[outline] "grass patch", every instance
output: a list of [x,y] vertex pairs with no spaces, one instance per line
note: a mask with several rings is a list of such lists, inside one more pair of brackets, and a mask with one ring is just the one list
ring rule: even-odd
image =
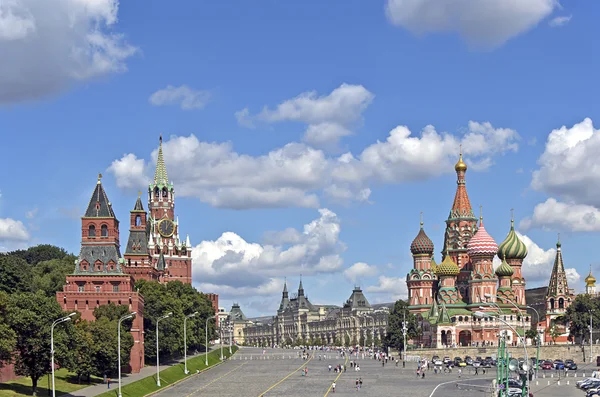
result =
[[[68,372],[66,369],[59,369],[55,371],[55,386],[57,396],[74,391],[102,382],[102,379],[97,377],[91,377],[91,383],[89,384],[84,380],[81,384],[77,383],[77,376],[73,373]],[[9,397],[32,396],[31,382],[31,378],[27,377],[23,377],[16,380],[3,383],[0,383],[0,397]],[[47,390],[51,390],[51,378],[45,376],[39,379],[37,392],[38,396],[45,396],[49,395]]]
[[[156,375],[150,376],[129,384],[122,386],[122,393],[123,397],[142,397],[166,387],[178,381],[196,374],[196,370],[202,371],[216,364],[220,362],[220,349],[216,349],[208,353],[208,367],[205,364],[205,355],[200,355],[188,360],[187,364],[189,375],[184,375],[184,363],[179,363],[171,366],[161,371],[160,372],[161,387],[156,386]],[[112,390],[99,395],[98,397],[116,397],[118,393],[118,385],[115,383]],[[229,348],[223,349],[224,356],[229,357]],[[232,352],[234,353],[238,350],[238,346],[232,346]]]

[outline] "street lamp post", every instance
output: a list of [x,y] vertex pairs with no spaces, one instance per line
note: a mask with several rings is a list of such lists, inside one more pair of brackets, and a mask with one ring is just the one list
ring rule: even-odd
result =
[[195,317],[198,313],[197,311],[193,313],[184,317],[184,373],[187,375],[189,372],[187,368],[187,320],[190,318]]
[[[524,339],[521,339],[524,350],[524,353],[525,361],[523,369],[527,372],[529,370],[528,361],[528,355],[526,346],[524,342]],[[508,322],[504,320],[499,316],[495,317],[500,321],[502,322],[510,328],[514,332],[518,335],[518,333],[515,328],[511,326]],[[473,315],[480,318],[486,317],[488,315],[485,313],[480,311],[476,311]],[[528,378],[526,375],[525,379],[526,395],[529,396],[529,385]]]
[[233,323],[230,322],[228,332],[229,330],[229,351],[230,357],[232,354],[232,337],[234,326],[233,328]]
[[220,360],[222,361],[224,360],[223,351],[223,326],[220,320],[219,325],[219,330],[220,348]]
[[131,313],[123,316],[119,319],[118,324],[118,397],[122,397],[121,388],[121,340],[120,336],[121,336],[120,330],[121,332],[121,325],[122,321],[133,318],[137,313],[138,312],[133,312]]
[[592,361],[592,354],[593,344],[592,346],[593,340],[593,321],[592,312],[588,310],[590,317],[590,323],[589,327],[590,331],[590,364]]
[[205,366],[208,367],[208,355],[207,357],[208,351],[208,347],[209,349],[208,342],[208,321],[218,316],[216,313],[214,316],[211,316],[206,319],[205,326],[205,351]]
[[403,326],[402,330],[403,334],[403,368],[405,367],[406,349],[406,335],[407,331],[406,322],[406,312],[404,309],[403,316]]
[[537,344],[536,355],[536,365],[535,369],[536,373],[536,380],[538,377],[539,362],[540,342],[541,344],[540,332],[538,326],[540,319],[538,311],[533,307],[531,306],[526,306],[526,308],[532,309],[536,314],[537,318],[536,325],[536,340]]
[[159,323],[160,321],[169,317],[173,314],[170,312],[165,315],[161,317],[158,318],[156,322],[156,348],[157,370],[157,383],[156,383],[158,387],[161,387],[160,378],[160,371],[159,350],[159,332],[158,334],[159,328]]
[[66,316],[54,321],[51,326],[51,361],[52,383],[52,397],[56,397],[55,390],[55,380],[54,351],[54,346],[53,331],[55,326],[61,323],[68,321],[70,321],[72,317],[77,313],[75,312],[74,312]]

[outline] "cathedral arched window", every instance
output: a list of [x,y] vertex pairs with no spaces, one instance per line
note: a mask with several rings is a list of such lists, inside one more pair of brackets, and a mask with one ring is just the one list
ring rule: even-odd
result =
[[135,226],[141,226],[141,217],[140,215],[136,215],[135,222]]
[[562,298],[560,298],[558,302],[559,306],[559,309],[564,309],[564,299]]
[[96,232],[95,227],[94,225],[90,225],[88,229],[88,237],[94,237],[96,236]]
[[108,226],[104,224],[102,225],[101,226],[101,237],[108,237]]
[[164,188],[163,188],[162,192],[162,196],[166,198],[167,196],[168,198],[168,191],[166,187]]
[[555,307],[555,302],[553,298],[551,299],[550,300],[550,308],[552,311]]
[[160,191],[158,187],[157,186],[154,190],[154,194],[155,198],[158,198],[160,195]]

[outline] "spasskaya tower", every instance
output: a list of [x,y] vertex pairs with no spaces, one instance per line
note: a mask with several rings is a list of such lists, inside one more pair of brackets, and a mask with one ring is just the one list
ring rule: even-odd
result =
[[[175,216],[174,206],[175,202],[175,193],[173,183],[169,181],[164,161],[161,135],[156,168],[153,181],[148,186],[148,218],[132,214],[137,211],[145,213],[140,202],[136,204],[131,216],[130,239],[125,257],[128,263],[128,272],[134,275],[141,271],[147,276],[139,278],[156,279],[163,283],[177,280],[187,284],[192,284],[192,270],[191,247],[189,236],[183,241],[181,240],[178,217]],[[143,261],[138,261],[140,256],[147,256],[150,271],[143,271]],[[130,251],[130,244],[133,248]]]

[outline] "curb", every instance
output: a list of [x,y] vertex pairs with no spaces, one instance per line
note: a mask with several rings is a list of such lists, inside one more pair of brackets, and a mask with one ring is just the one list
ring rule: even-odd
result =
[[144,397],[149,397],[154,395],[160,392],[162,392],[184,381],[191,379],[195,376],[197,376],[214,368],[223,364],[227,361],[229,361],[230,357],[231,357],[236,354],[239,349],[231,355],[227,360],[224,360],[209,367],[202,370],[197,373],[192,374],[192,376],[185,377],[160,389],[145,395]]

